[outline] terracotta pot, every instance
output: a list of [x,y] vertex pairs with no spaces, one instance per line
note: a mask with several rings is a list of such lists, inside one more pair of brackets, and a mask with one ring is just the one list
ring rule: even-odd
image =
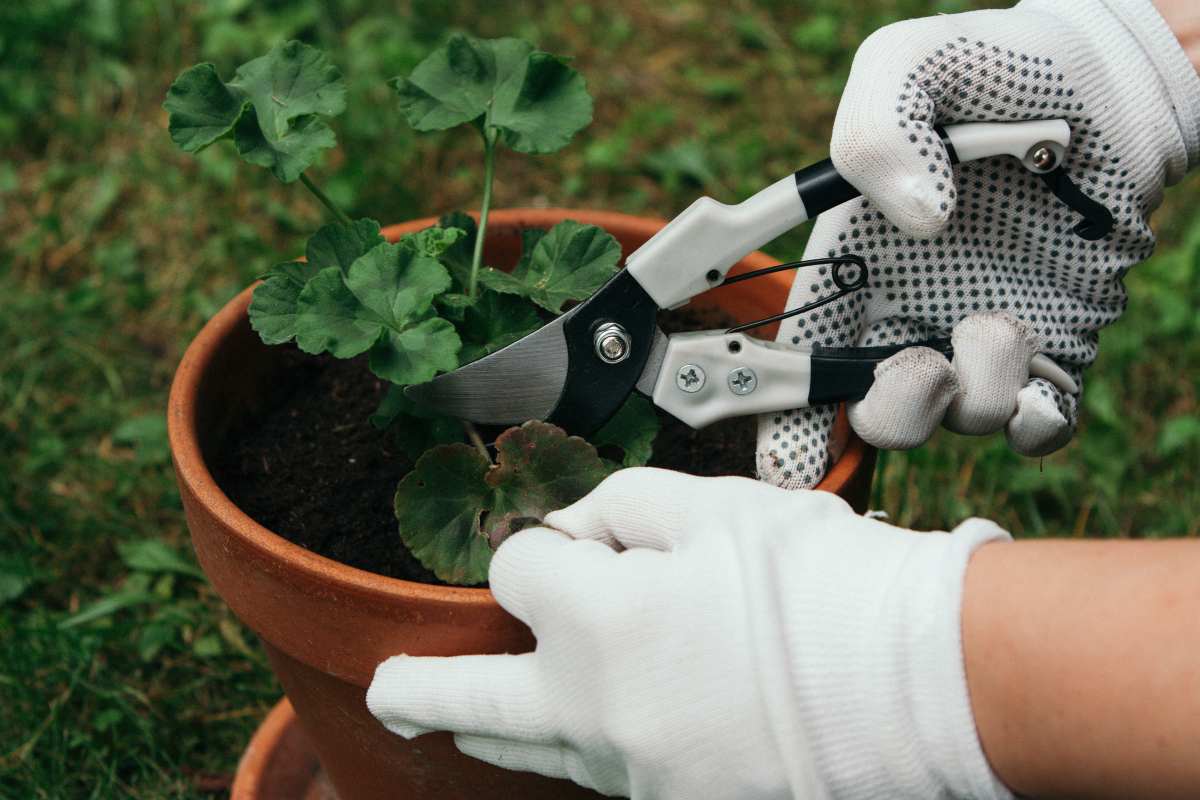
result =
[[[385,798],[567,798],[596,796],[565,782],[498,769],[459,754],[448,734],[431,734],[409,742],[388,733],[365,709],[365,690],[379,661],[398,653],[441,656],[529,651],[535,642],[527,628],[499,608],[488,589],[434,586],[384,577],[345,566],[290,543],[245,515],[218,487],[207,465],[238,421],[261,412],[264,396],[280,366],[275,349],[263,345],[248,324],[247,311],[252,289],[245,290],[208,322],[183,356],[171,389],[168,414],[170,443],[184,508],[199,562],[219,593],[241,620],[261,636],[274,669],[341,800]],[[521,228],[547,228],[567,217],[602,226],[616,237],[628,254],[661,227],[662,221],[611,213],[554,209],[494,211],[489,228],[488,263],[512,264],[519,253]],[[741,320],[764,317],[782,308],[792,274],[781,273],[712,294],[722,307]],[[839,493],[860,509],[866,505],[875,453],[851,435],[843,455],[821,487]],[[436,223],[431,217],[384,230],[391,239]],[[753,269],[778,263],[756,252],[734,269]],[[839,435],[849,435],[843,419]]]

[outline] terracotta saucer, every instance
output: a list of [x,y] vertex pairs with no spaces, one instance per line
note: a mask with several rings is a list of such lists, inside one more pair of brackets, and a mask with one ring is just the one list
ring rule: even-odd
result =
[[278,702],[256,731],[240,761],[231,791],[231,800],[337,800],[337,795],[321,767],[308,737],[302,729],[290,703],[285,697]]

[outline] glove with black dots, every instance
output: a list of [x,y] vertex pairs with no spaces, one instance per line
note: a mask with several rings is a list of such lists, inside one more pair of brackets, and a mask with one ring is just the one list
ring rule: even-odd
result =
[[[1011,9],[946,15],[897,23],[877,31],[860,46],[836,119],[830,153],[839,171],[864,195],[818,218],[805,258],[858,253],[871,268],[869,286],[780,327],[779,341],[799,346],[887,345],[951,335],[956,353],[952,364],[933,350],[911,347],[879,365],[871,392],[848,410],[851,425],[867,442],[886,449],[915,448],[941,424],[961,433],[986,434],[1004,429],[1014,451],[1035,457],[1065,446],[1075,430],[1079,398],[1027,372],[1031,354],[1044,351],[1080,383],[1081,374],[1096,358],[1098,330],[1119,318],[1126,300],[1122,279],[1129,268],[1150,255],[1156,241],[1147,219],[1161,201],[1164,186],[1177,182],[1200,158],[1200,77],[1149,0],[1024,0]],[[1081,191],[1113,212],[1116,227],[1101,241],[1085,241],[1071,230],[1080,219],[1014,158],[998,158],[952,166],[932,126],[946,123],[1064,118],[1073,130],[1065,170]],[[759,423],[758,470],[762,479],[791,489],[818,483],[837,453],[829,436],[837,410],[832,406],[763,415]],[[817,278],[799,273],[788,300],[796,308],[830,291],[828,267]]]

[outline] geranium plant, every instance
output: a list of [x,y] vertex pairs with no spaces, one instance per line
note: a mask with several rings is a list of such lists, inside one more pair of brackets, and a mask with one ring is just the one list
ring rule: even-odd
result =
[[659,425],[651,406],[634,397],[589,443],[546,423],[532,422],[504,431],[489,448],[472,426],[414,405],[402,390],[504,347],[594,292],[616,271],[621,253],[618,241],[598,227],[567,220],[548,230],[524,230],[522,257],[509,273],[483,264],[497,147],[532,155],[558,151],[592,120],[592,102],[581,75],[561,59],[516,38],[485,40],[456,34],[405,77],[392,79],[401,114],[416,131],[440,131],[467,124],[478,130],[483,144],[482,197],[478,219],[459,211],[444,215],[437,225],[388,244],[374,219],[349,219],[307,174],[318,156],[337,142],[325,119],[344,111],[346,90],[341,73],[317,48],[292,40],[239,67],[228,82],[207,62],[186,70],[171,84],[165,103],[172,140],[191,154],[228,139],[244,161],[265,167],[284,183],[301,182],[333,217],[308,240],[304,258],[275,265],[262,275],[249,308],[251,324],[266,344],[294,343],[301,351],[344,359],[365,355],[368,368],[391,386],[371,422],[392,431],[415,464],[396,489],[395,508],[401,540],[439,579],[463,585],[484,582],[492,549],[512,533],[582,496],[619,465],[601,456],[596,447],[620,449],[624,466],[646,463]]

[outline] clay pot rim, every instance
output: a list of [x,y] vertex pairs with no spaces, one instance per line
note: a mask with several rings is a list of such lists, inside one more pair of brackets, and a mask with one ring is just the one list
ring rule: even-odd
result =
[[[179,479],[196,498],[204,498],[213,517],[266,558],[284,563],[287,568],[312,580],[344,588],[365,599],[425,601],[483,608],[495,605],[489,588],[444,586],[388,577],[350,566],[305,549],[253,520],[225,494],[206,465],[196,434],[196,401],[200,380],[217,352],[217,343],[224,340],[242,320],[257,281],[238,294],[205,324],[186,350],[173,379],[168,398],[168,441]],[[492,210],[489,223],[501,225],[541,220],[573,218],[602,225],[602,220],[660,227],[666,220],[599,210],[555,208],[517,208]],[[867,445],[850,431],[845,450],[818,487],[836,493],[851,479],[867,452]],[[382,232],[388,239],[436,224],[438,217],[428,217],[385,227]]]

